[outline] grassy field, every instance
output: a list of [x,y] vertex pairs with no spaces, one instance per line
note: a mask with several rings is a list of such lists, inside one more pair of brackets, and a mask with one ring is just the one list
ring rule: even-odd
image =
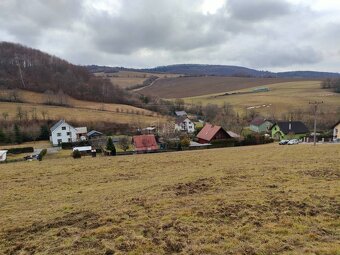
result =
[[0,254],[219,254],[311,254],[338,255],[340,250],[340,145],[322,145],[315,147],[307,145],[286,146],[270,145],[172,153],[97,158],[67,159],[51,159],[40,162],[23,162],[0,165]]
[[161,78],[170,77],[176,77],[180,75],[173,74],[169,74],[149,73],[140,72],[126,71],[120,71],[116,73],[96,73],[97,76],[103,76],[109,78],[112,83],[120,87],[125,88],[139,84],[141,84],[148,78],[152,76],[157,76]]
[[[334,93],[320,88],[320,81],[298,81],[293,82],[287,82],[274,84],[265,86],[271,90],[268,92],[253,93],[236,95],[227,95],[223,96],[223,93],[212,94],[203,96],[185,98],[184,100],[188,103],[201,103],[204,105],[210,103],[221,105],[224,103],[228,103],[234,106],[237,111],[244,111],[253,109],[260,113],[267,115],[273,113],[280,114],[289,110],[306,109],[310,107],[309,104],[310,101],[323,101],[324,103],[319,109],[335,111],[340,105],[340,94]],[[249,89],[237,90],[241,92],[249,91]]]
[[204,77],[184,77],[161,79],[157,80],[153,85],[140,90],[141,93],[148,95],[152,95],[157,96],[163,98],[178,98],[198,96],[237,90],[256,87],[261,86],[283,82],[296,81],[302,81],[299,79],[259,78],[226,77],[210,76],[206,76]]
[[145,125],[148,125],[160,122],[161,123],[166,121],[163,116],[156,116],[156,113],[144,109],[122,104],[112,104],[84,101],[68,98],[67,102],[71,107],[51,106],[42,104],[46,102],[46,95],[29,91],[19,91],[19,98],[26,103],[0,102],[0,118],[2,118],[2,113],[9,113],[8,119],[12,119],[16,118],[17,109],[19,106],[24,110],[30,112],[27,114],[31,115],[32,108],[36,110],[38,119],[43,119],[42,111],[44,111],[48,114],[44,118],[70,120],[79,122],[90,121],[97,122],[104,121],[102,122],[123,123],[141,123]]

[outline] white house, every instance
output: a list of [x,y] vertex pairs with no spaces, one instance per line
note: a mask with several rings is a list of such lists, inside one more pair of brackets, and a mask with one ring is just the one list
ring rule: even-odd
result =
[[340,140],[340,121],[334,125],[333,128],[333,140],[338,141],[336,140]]
[[175,123],[175,130],[178,131],[183,131],[189,133],[193,133],[195,130],[195,125],[188,117],[184,116],[179,118],[178,118]]
[[68,142],[76,142],[77,140],[77,130],[72,126],[65,122],[65,120],[61,120],[51,127],[51,133],[50,140],[54,146],[60,145],[61,143]]
[[7,157],[7,150],[0,150],[0,162],[5,161]]

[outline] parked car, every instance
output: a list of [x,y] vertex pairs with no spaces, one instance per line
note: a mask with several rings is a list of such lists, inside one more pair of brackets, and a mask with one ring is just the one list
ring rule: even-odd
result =
[[288,140],[281,140],[279,143],[279,145],[285,145],[290,141]]
[[291,145],[299,144],[299,140],[297,139],[291,139],[293,140],[288,140],[290,141],[286,144]]

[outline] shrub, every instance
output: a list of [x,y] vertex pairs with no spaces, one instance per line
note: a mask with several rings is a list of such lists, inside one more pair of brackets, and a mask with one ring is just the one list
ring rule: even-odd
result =
[[38,156],[39,161],[41,161],[43,158],[47,153],[47,149],[42,149]]
[[72,154],[72,156],[74,159],[81,158],[81,152],[78,150],[74,150]]

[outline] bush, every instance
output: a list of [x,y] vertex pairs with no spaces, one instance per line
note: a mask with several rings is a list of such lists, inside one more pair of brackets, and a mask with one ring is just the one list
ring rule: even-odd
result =
[[78,150],[74,150],[72,154],[72,156],[74,159],[81,158],[81,152]]
[[21,148],[17,148],[5,149],[8,150],[8,154],[17,154],[26,153],[30,153],[34,152],[34,148],[32,147],[23,147]]
[[39,161],[41,161],[43,158],[47,153],[47,149],[42,149],[38,156]]

